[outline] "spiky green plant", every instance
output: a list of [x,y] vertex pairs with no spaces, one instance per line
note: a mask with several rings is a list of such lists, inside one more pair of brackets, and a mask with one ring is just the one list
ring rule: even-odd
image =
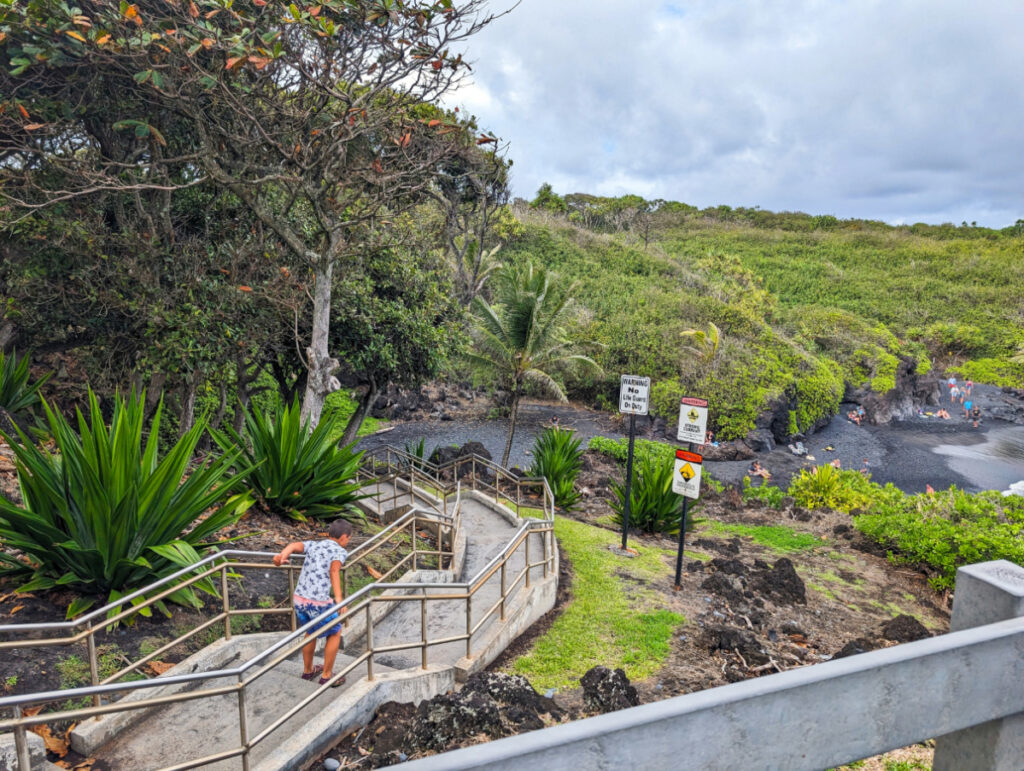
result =
[[301,521],[311,518],[343,518],[361,521],[363,515],[353,504],[366,496],[359,493],[361,485],[354,480],[364,453],[352,451],[352,446],[339,447],[330,437],[340,434],[337,424],[341,419],[336,411],[326,412],[313,430],[309,430],[309,420],[302,420],[298,399],[289,406],[278,403],[271,412],[245,410],[244,436],[227,427],[224,433],[212,431],[215,440],[226,452],[235,447],[241,448],[243,461],[250,467],[245,473],[246,483],[267,511]]
[[[104,421],[97,397],[89,390],[89,419],[77,410],[77,430],[49,404],[43,402],[54,449],[40,448],[19,432],[21,443],[12,442],[23,501],[21,506],[0,496],[0,540],[7,549],[23,552],[24,560],[0,551],[1,572],[23,576],[22,592],[70,584],[88,593],[106,595],[111,601],[197,560],[218,531],[235,523],[253,502],[248,494],[236,492],[242,481],[229,475],[238,451],[190,469],[195,446],[207,428],[202,418],[160,458],[159,427],[163,406],[161,402],[146,433],[144,396],[115,397],[109,427]],[[192,588],[185,588],[170,597],[172,601],[197,606],[201,604]],[[95,597],[83,597],[70,608],[69,615],[81,612],[94,602]],[[216,590],[208,580],[196,586],[215,595]]]
[[575,488],[575,481],[582,466],[582,458],[583,452],[580,448],[581,441],[573,431],[550,426],[537,436],[533,449],[533,462],[529,471],[531,476],[546,478],[557,506],[567,511],[571,510],[582,496]]
[[[672,491],[672,478],[674,467],[672,463],[658,462],[649,455],[640,455],[635,458],[630,495],[630,527],[649,533],[678,533],[682,497]],[[625,503],[625,483],[612,483],[614,521],[621,525]]]
[[7,357],[0,351],[0,407],[9,413],[14,414],[28,411],[40,403],[39,389],[50,378],[49,374],[30,384],[29,359],[28,355],[18,358],[15,352]]

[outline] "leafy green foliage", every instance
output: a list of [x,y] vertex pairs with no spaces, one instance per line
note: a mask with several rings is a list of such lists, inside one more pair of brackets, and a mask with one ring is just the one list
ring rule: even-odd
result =
[[[634,458],[633,478],[630,490],[630,527],[649,533],[678,533],[682,498],[672,490],[673,463],[662,462],[647,454]],[[623,520],[626,500],[625,482],[612,484],[613,499],[611,504],[614,511],[613,520],[621,526]]]
[[572,430],[550,427],[537,436],[532,450],[533,460],[529,472],[531,476],[543,477],[547,479],[556,505],[567,511],[572,510],[582,495],[575,489],[575,480],[582,466],[581,441]]
[[354,480],[363,452],[353,452],[350,446],[338,447],[331,437],[338,433],[336,422],[342,419],[337,413],[326,413],[317,426],[310,431],[309,421],[302,419],[299,404],[296,399],[289,407],[277,402],[274,411],[245,410],[243,435],[228,427],[222,432],[212,432],[216,441],[225,452],[241,447],[241,455],[248,467],[242,473],[246,483],[268,511],[300,521],[310,518],[330,518],[363,519],[354,502],[365,496],[359,494],[360,484]]
[[990,491],[972,495],[952,487],[942,492],[907,496],[892,490],[882,490],[866,513],[854,518],[857,528],[876,541],[893,549],[890,557],[895,561],[913,564],[924,563],[938,572],[929,582],[937,589],[952,589],[955,583],[956,569],[963,565],[1002,558],[1024,566],[1024,496],[1006,496]]
[[795,531],[791,528],[781,525],[765,525],[759,526],[739,524],[728,524],[713,522],[705,526],[708,531],[714,533],[725,533],[749,537],[758,543],[781,553],[788,553],[812,549],[821,545],[822,541],[812,534]]
[[756,500],[764,502],[773,508],[779,509],[782,505],[782,501],[786,496],[786,492],[781,488],[768,484],[763,484],[756,487],[751,484],[751,480],[749,476],[745,476],[742,481],[742,496],[744,501],[751,501]]
[[49,374],[32,383],[29,368],[29,356],[24,356],[19,359],[14,352],[8,357],[0,350],[0,407],[12,414],[16,414],[29,411],[40,402],[39,390],[50,376]]
[[799,475],[792,479],[788,492],[798,505],[808,508],[829,508],[846,512],[866,506],[872,501],[873,495],[872,486],[867,476],[856,471],[838,469],[826,463],[811,470],[802,469]]
[[[144,397],[115,398],[108,429],[96,396],[89,391],[89,419],[77,411],[77,432],[62,415],[43,402],[50,431],[56,451],[36,447],[22,434],[22,445],[13,444],[24,503],[21,507],[0,496],[0,537],[7,548],[25,553],[25,562],[0,552],[0,563],[7,563],[4,571],[29,579],[19,587],[22,591],[74,584],[85,591],[107,594],[111,600],[198,560],[202,550],[216,533],[237,521],[253,501],[247,493],[235,494],[242,481],[228,476],[238,452],[230,447],[224,456],[194,468],[189,467],[197,443],[207,428],[202,419],[160,458],[158,448],[162,403],[144,434]],[[200,604],[192,589],[183,589],[170,596],[174,602]],[[69,613],[81,612],[89,602],[75,603]],[[200,589],[216,593],[207,580],[197,585]]]

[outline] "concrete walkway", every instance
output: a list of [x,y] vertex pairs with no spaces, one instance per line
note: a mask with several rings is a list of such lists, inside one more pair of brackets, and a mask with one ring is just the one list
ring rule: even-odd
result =
[[[81,747],[108,768],[153,769],[209,755],[239,745],[238,697],[233,693],[148,709],[102,743]],[[460,518],[466,542],[460,575],[451,577],[456,583],[470,581],[509,545],[522,523],[509,512],[502,513],[483,502],[479,493],[463,493]],[[262,675],[246,689],[246,728],[252,738],[316,688],[314,684],[302,680],[298,654]],[[467,662],[465,640],[427,646],[429,670],[423,670],[421,647],[375,654],[374,675],[388,681],[388,673],[420,675],[420,691],[406,689],[410,700],[451,688],[451,679],[427,677],[438,670],[452,671],[459,665],[476,669],[487,661]],[[281,767],[282,762],[274,752],[333,709],[354,688],[352,699],[364,698],[368,687],[365,663],[348,675],[344,686],[326,691],[253,748],[250,757],[251,768]],[[420,642],[422,638],[421,601],[402,601],[373,627],[374,648]],[[426,601],[427,640],[458,636],[466,633],[466,599]],[[506,630],[496,609],[473,636],[473,656],[504,648],[522,629]],[[476,625],[501,598],[502,572],[499,568],[486,580],[471,600],[471,624]],[[521,545],[505,566],[508,611],[530,604],[523,580],[510,587],[525,565],[525,549]],[[380,512],[411,502],[404,488],[397,497],[391,484],[380,484]],[[345,639],[336,671],[366,651],[364,634],[355,639]],[[544,534],[530,534],[530,561],[542,561]],[[242,768],[239,757],[204,767],[222,769]],[[545,570],[540,564],[530,571],[531,582],[542,582]],[[424,590],[430,594],[464,593],[464,588]],[[219,644],[226,647],[245,637],[271,637],[267,635],[241,635]],[[341,736],[349,725],[331,725],[333,736]],[[218,659],[208,659],[207,672],[219,667]],[[255,653],[250,646],[240,659],[247,660]],[[203,657],[203,650],[192,659]]]

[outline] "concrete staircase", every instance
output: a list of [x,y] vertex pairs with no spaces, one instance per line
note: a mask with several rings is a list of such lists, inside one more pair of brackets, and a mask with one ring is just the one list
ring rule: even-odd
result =
[[[384,700],[418,701],[453,688],[457,681],[486,666],[517,636],[555,603],[557,572],[538,565],[530,570],[530,590],[522,579],[506,599],[505,621],[497,609],[472,637],[472,656],[467,658],[465,639],[428,646],[429,667],[422,668],[422,648],[377,653],[373,656],[374,681],[366,680],[366,662],[349,674],[343,687],[326,690],[250,750],[248,769],[299,768],[353,728],[366,723]],[[72,747],[111,769],[156,769],[184,763],[240,745],[239,698],[237,691],[86,720],[72,731]],[[461,583],[471,581],[509,545],[523,524],[511,511],[479,493],[463,491],[461,502],[462,552],[455,561],[455,574],[442,575],[444,571],[414,571],[402,581],[455,582],[453,589],[437,587],[403,590],[416,596],[464,593]],[[302,680],[298,653],[248,683],[244,693],[246,730],[250,741],[300,701],[316,691],[316,684]],[[230,641],[222,639],[178,665],[168,673],[211,671],[248,660],[282,637],[283,633],[234,636]],[[389,613],[373,623],[373,649],[420,640],[423,616],[420,601],[388,603]],[[441,639],[466,633],[466,600],[427,601],[427,639]],[[502,570],[495,569],[472,598],[470,618],[474,626],[497,604],[502,594]],[[406,488],[395,489],[390,483],[379,485],[380,499],[366,502],[377,514],[405,504],[422,504],[430,496],[410,496]],[[348,630],[335,672],[366,651],[365,634]],[[525,566],[526,549],[521,545],[505,564],[507,587]],[[531,533],[529,550],[533,563],[542,560],[545,533]],[[236,756],[202,767],[217,769],[245,768]],[[139,694],[140,699],[180,692],[193,686],[183,685]],[[201,683],[203,689],[232,684],[220,681]]]

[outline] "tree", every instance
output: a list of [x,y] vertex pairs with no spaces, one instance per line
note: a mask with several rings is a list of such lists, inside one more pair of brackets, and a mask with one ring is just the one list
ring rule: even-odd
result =
[[681,332],[681,336],[689,343],[683,348],[688,360],[695,362],[694,370],[702,375],[711,367],[719,351],[721,340],[721,331],[714,323],[709,322],[706,330],[696,329],[691,329]]
[[558,367],[580,365],[600,373],[600,367],[587,356],[574,352],[575,343],[567,337],[565,326],[573,310],[571,297],[576,285],[560,288],[556,279],[543,268],[536,268],[529,262],[523,266],[507,268],[497,275],[495,304],[491,305],[478,295],[474,301],[476,320],[474,331],[474,349],[469,355],[470,362],[496,379],[511,395],[508,435],[502,458],[502,465],[507,465],[515,430],[520,400],[526,388],[531,386],[562,401],[568,401],[553,373]]
[[548,183],[544,183],[538,190],[534,200],[530,202],[530,208],[548,211],[556,213],[566,213],[568,209],[567,204],[565,199],[554,192],[552,186]]
[[[165,223],[170,191],[209,182],[238,198],[304,268],[306,287],[312,296],[303,415],[317,421],[339,363],[329,352],[331,298],[335,276],[362,251],[357,235],[417,201],[433,181],[442,162],[470,142],[495,143],[491,136],[472,137],[463,126],[432,117],[428,107],[458,83],[467,66],[453,49],[488,23],[483,0],[390,2],[386,0],[327,0],[309,8],[282,1],[225,3],[220,0],[139,0],[134,4],[84,0],[81,7],[35,0],[1,9],[0,92],[5,95],[0,114],[0,203],[28,210],[101,190],[153,193],[159,200],[151,215],[162,239],[169,237]],[[61,172],[58,186],[42,171]]]
[[464,306],[468,307],[475,296],[481,292],[489,278],[500,266],[496,258],[500,245],[491,243],[493,220],[509,201],[508,172],[511,162],[500,156],[497,146],[487,151],[476,145],[468,145],[444,164],[435,184],[433,196],[440,206],[444,217],[443,227],[445,246],[455,274],[456,289]]

